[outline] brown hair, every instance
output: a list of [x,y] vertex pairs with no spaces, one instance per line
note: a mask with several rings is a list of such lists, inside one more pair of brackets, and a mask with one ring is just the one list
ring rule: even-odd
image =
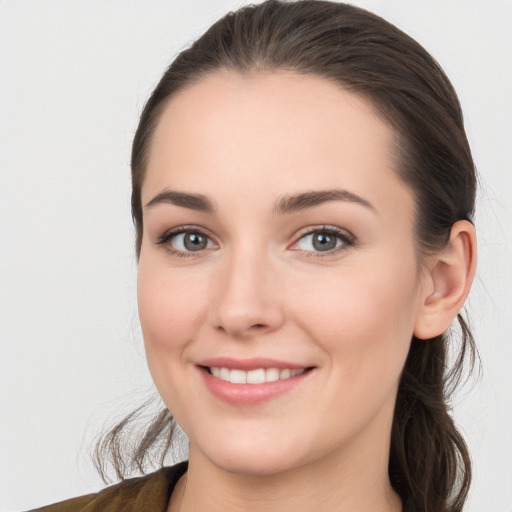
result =
[[[416,199],[416,237],[419,249],[424,253],[442,248],[448,240],[451,227],[458,220],[472,218],[475,198],[476,174],[464,128],[461,109],[455,91],[443,71],[423,47],[396,27],[372,13],[350,5],[318,0],[301,0],[290,2],[269,0],[257,5],[246,6],[223,17],[187,49],[179,54],[164,74],[143,110],[132,147],[132,212],[137,234],[136,250],[139,255],[143,229],[141,193],[151,139],[163,109],[175,93],[216,70],[225,69],[239,72],[289,70],[323,77],[365,98],[395,130],[399,163],[396,173],[411,187]],[[461,379],[467,359],[472,369],[477,353],[472,335],[462,316],[458,315],[460,330],[459,342],[445,334],[426,341],[413,338],[399,386],[392,429],[389,468],[390,481],[404,502],[404,510],[446,512],[460,511],[466,499],[471,479],[471,465],[467,448],[450,415],[450,397]],[[155,447],[162,465],[176,424],[168,410],[160,413],[130,454],[123,453],[123,431],[137,415],[132,414],[102,438],[96,448],[97,466],[104,477],[105,460],[110,455],[118,477],[122,478],[128,468],[141,470]],[[455,354],[453,366],[447,369],[449,341]]]

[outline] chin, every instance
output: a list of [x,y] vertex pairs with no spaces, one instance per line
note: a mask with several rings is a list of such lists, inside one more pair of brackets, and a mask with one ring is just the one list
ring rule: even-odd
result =
[[239,454],[234,454],[234,456],[221,457],[220,460],[212,460],[211,462],[221,469],[227,472],[239,475],[252,476],[270,476],[286,472],[299,466],[297,461],[288,460],[277,454],[261,454],[263,453],[256,454],[252,453],[251,455],[243,456]]
[[[284,443],[269,442],[257,436],[251,438],[231,439],[228,445],[226,437],[221,443],[216,443],[214,447],[205,447],[201,451],[213,465],[227,472],[240,475],[265,476],[286,472],[305,463],[297,452],[297,446],[288,448]],[[195,450],[192,445],[190,451],[192,458]]]

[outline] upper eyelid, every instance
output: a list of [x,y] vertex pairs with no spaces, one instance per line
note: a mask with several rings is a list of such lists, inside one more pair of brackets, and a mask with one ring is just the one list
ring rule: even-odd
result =
[[195,233],[193,232],[200,233],[206,236],[214,241],[214,237],[209,230],[203,227],[195,225],[181,225],[169,229],[163,232],[158,238],[159,240],[166,239],[170,238],[170,237],[184,233],[190,232]]
[[318,225],[308,226],[299,230],[297,233],[302,235],[311,233],[320,232],[348,233],[349,235],[349,230],[332,225],[320,224],[322,225]]
[[318,225],[304,228],[298,231],[294,237],[295,243],[303,237],[310,234],[319,233],[330,233],[334,234],[338,236],[347,238],[355,242],[355,236],[349,231],[343,228],[338,227],[329,225]]
[[[319,232],[332,232],[338,234],[345,234],[349,237],[354,238],[351,232],[343,228],[335,226],[322,224],[324,225],[315,225],[302,228],[293,235],[294,238],[299,237],[299,238],[308,234]],[[161,238],[172,235],[176,235],[185,232],[199,232],[207,236],[215,238],[208,229],[197,225],[180,225],[165,231],[159,238]]]

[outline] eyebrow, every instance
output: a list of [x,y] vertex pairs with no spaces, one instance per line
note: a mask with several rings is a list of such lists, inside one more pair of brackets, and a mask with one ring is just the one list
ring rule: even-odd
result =
[[290,196],[285,196],[278,201],[274,209],[274,214],[287,214],[318,206],[326,202],[335,201],[342,201],[354,203],[364,206],[377,213],[375,207],[368,201],[355,194],[343,189],[331,189],[327,190],[305,192]]
[[209,213],[215,213],[216,210],[212,202],[204,195],[187,193],[168,190],[165,190],[158,194],[145,205],[147,209],[159,204],[172,204],[178,206],[187,208],[198,211]]
[[[285,196],[279,199],[273,209],[273,213],[279,215],[284,215],[311,208],[318,206],[326,202],[335,201],[341,201],[359,204],[368,208],[376,213],[375,207],[368,201],[355,194],[343,189],[329,189],[331,190],[309,191],[289,196]],[[145,205],[147,209],[159,204],[170,204],[198,211],[212,214],[217,211],[212,201],[202,194],[196,194],[167,190],[158,194]]]

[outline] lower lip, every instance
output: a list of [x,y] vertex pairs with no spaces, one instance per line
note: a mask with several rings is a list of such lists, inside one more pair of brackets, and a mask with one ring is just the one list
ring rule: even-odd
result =
[[207,388],[212,394],[225,402],[235,405],[256,405],[266,402],[283,394],[291,390],[297,386],[312,373],[312,370],[308,370],[301,374],[296,376],[281,380],[259,384],[235,384],[213,376],[203,368],[199,368]]

